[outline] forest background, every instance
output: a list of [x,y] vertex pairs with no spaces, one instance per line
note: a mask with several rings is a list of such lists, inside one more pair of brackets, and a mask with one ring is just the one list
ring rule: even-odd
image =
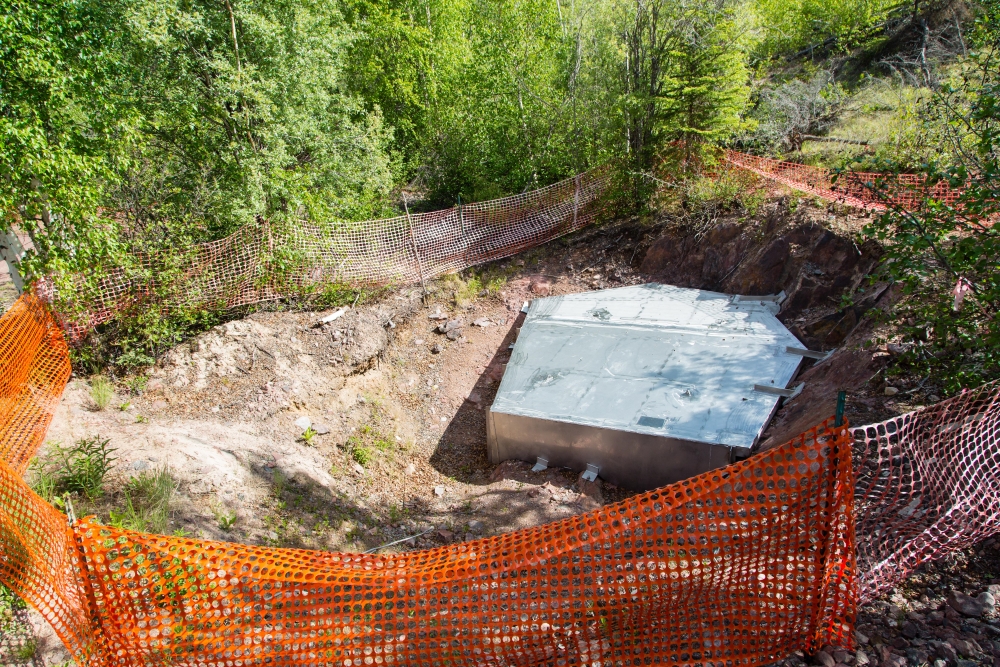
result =
[[[882,272],[915,295],[904,317],[908,341],[934,341],[948,353],[922,353],[913,363],[949,365],[955,385],[996,376],[1000,361],[987,347],[1000,350],[1000,286],[995,276],[1000,247],[991,230],[975,221],[997,214],[996,61],[1000,16],[996,1],[932,0],[66,0],[0,0],[0,227],[28,233],[35,248],[21,264],[28,276],[101,275],[139,252],[176,248],[220,238],[263,218],[276,227],[310,223],[336,232],[364,219],[398,214],[407,200],[412,210],[439,208],[533,189],[602,164],[615,170],[625,212],[648,208],[650,191],[712,160],[712,149],[721,145],[830,167],[925,173],[931,179],[946,178],[969,193],[959,210],[930,202],[917,210],[891,211],[865,231],[888,248]],[[133,327],[118,348],[118,362],[146,364],[200,321],[194,316],[187,323]],[[947,295],[957,279],[969,284],[968,306],[958,315]]]

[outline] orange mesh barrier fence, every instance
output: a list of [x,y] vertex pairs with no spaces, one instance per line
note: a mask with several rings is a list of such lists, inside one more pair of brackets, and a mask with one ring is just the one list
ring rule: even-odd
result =
[[856,512],[862,600],[871,600],[896,585],[922,563],[968,547],[1000,531],[1000,384],[992,383],[921,410],[855,430],[856,488]]
[[[223,310],[261,302],[320,293],[327,288],[410,284],[512,255],[587,226],[597,219],[611,177],[606,169],[595,169],[531,192],[437,211],[362,222],[325,225],[303,222],[277,231],[265,219],[214,242],[129,257],[128,266],[113,268],[91,285],[83,275],[70,278],[71,287],[57,300],[53,280],[38,281],[36,291],[59,306],[61,322],[71,343],[80,339],[93,328],[130,310],[155,308],[164,313],[180,308]],[[951,206],[958,201],[960,192],[941,182],[927,188],[922,176],[852,172],[835,179],[829,170],[726,150],[723,157],[730,166],[830,201],[866,210],[885,210],[888,204],[919,208],[926,194]]]
[[41,302],[31,294],[24,294],[0,320],[0,501],[0,581],[44,615],[65,642],[82,658],[87,659],[96,638],[84,592],[74,538],[64,516],[36,495],[23,481],[22,476],[30,459],[43,442],[47,429],[70,374],[68,351],[61,332]]
[[727,150],[724,157],[729,164],[794,189],[814,195],[826,200],[865,210],[886,210],[888,201],[893,205],[912,209],[921,207],[925,196],[929,196],[945,204],[954,205],[958,200],[961,193],[941,181],[927,188],[923,176],[903,174],[889,176],[877,173],[851,172],[842,175],[834,182],[834,174],[826,169]]
[[[320,291],[331,285],[367,286],[415,283],[492,260],[507,257],[585,227],[596,219],[609,178],[604,170],[593,170],[528,193],[433,212],[326,226],[304,222],[279,232],[266,221],[239,230],[227,238],[186,248],[133,256],[130,267],[113,269],[90,287],[81,276],[72,290],[72,306],[59,312],[69,339],[76,340],[96,326],[109,321],[131,306],[162,308],[192,307],[219,310]],[[38,287],[51,301],[54,297],[51,280]]]
[[[849,430],[826,423],[775,449],[755,458],[559,522],[496,537],[426,551],[383,556],[276,549],[133,533],[82,521],[69,528],[64,517],[32,492],[8,462],[0,462],[0,580],[45,615],[82,665],[374,665],[765,664],[799,649],[811,650],[828,643],[850,645],[856,592],[852,511],[854,489]],[[19,359],[53,343],[53,325],[30,295],[0,320],[0,340],[22,335],[36,341],[31,347],[8,347],[0,368],[16,368]],[[67,378],[67,366],[43,366],[33,390],[46,397],[18,423],[33,433],[43,433]]]

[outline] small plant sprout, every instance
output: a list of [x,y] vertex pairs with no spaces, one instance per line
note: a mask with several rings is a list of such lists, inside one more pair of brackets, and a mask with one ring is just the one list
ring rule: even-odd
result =
[[357,445],[351,448],[351,456],[355,462],[362,466],[366,466],[372,459],[372,452],[369,448],[362,446],[357,446]]
[[140,414],[136,416],[136,423],[148,423],[148,418]]
[[124,412],[125,411],[129,410],[131,407],[131,402],[129,401],[125,401],[119,405],[119,410]]
[[90,388],[90,396],[95,406],[99,411],[103,411],[111,402],[114,396],[114,386],[107,378],[101,375],[97,375],[91,379]]
[[305,429],[301,436],[301,440],[308,446],[311,446],[314,438],[318,435],[317,431],[312,428],[312,426],[310,426]]
[[221,506],[215,506],[212,508],[219,526],[222,530],[228,532],[232,530],[237,520],[237,515],[233,511]]

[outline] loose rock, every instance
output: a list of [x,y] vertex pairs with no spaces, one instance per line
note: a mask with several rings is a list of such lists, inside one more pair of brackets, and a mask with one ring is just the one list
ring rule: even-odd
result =
[[433,491],[435,496],[439,497],[443,497],[445,493],[445,487],[443,486],[436,486]]
[[312,424],[311,419],[307,416],[303,416],[295,420],[294,424],[299,430],[304,431],[310,428]]
[[899,394],[899,389],[891,386],[887,386],[884,391],[884,396],[894,396]]
[[947,601],[949,606],[964,615],[971,617],[980,617],[987,611],[989,606],[985,595],[982,595],[978,598],[974,598],[957,591],[952,591],[949,595]]
[[835,667],[836,661],[828,652],[820,650],[813,656],[815,664],[824,667]]
[[976,655],[980,652],[975,647],[972,642],[964,639],[956,638],[950,642],[959,654],[966,657],[972,657]]

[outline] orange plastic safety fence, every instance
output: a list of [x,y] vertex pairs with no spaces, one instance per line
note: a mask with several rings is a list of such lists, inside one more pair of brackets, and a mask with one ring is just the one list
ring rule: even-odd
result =
[[41,444],[70,374],[68,351],[60,331],[41,302],[31,294],[25,294],[0,319],[0,482],[0,581],[41,613],[84,662],[93,653],[97,636],[92,621],[94,612],[87,604],[78,550],[73,534],[64,516],[34,493],[21,478],[30,459]]
[[856,509],[862,599],[868,602],[899,583],[920,564],[970,546],[1000,531],[1000,384],[993,383],[942,402],[890,420],[855,429]]
[[[183,306],[220,310],[320,291],[329,285],[382,285],[415,283],[481,263],[507,257],[585,227],[595,220],[609,180],[604,170],[598,169],[519,195],[432,212],[329,226],[303,222],[278,231],[266,221],[241,229],[225,239],[159,253],[133,256],[129,267],[113,269],[93,286],[85,287],[85,278],[79,276],[71,295],[72,308],[59,313],[70,340],[75,340],[134,305],[169,311]],[[44,282],[40,289],[53,301],[53,282]]]
[[958,201],[961,191],[950,188],[944,181],[927,186],[924,177],[910,174],[890,175],[876,173],[852,172],[841,175],[835,181],[833,172],[820,168],[727,150],[724,157],[729,164],[800,191],[814,195],[826,200],[865,210],[887,210],[888,204],[912,209],[921,207],[925,197],[929,196],[942,203],[953,205]]
[[[180,308],[220,310],[319,292],[333,285],[378,286],[413,283],[512,255],[586,226],[596,220],[610,179],[606,169],[595,169],[531,192],[442,210],[377,220],[329,225],[304,222],[276,230],[265,219],[217,241],[131,257],[128,266],[112,269],[92,286],[84,276],[77,276],[68,292],[56,300],[54,281],[39,281],[38,292],[60,307],[60,319],[70,341],[77,341],[94,327],[111,320],[133,307],[167,313]],[[953,206],[961,194],[942,181],[928,187],[921,176],[852,172],[837,177],[825,169],[726,150],[725,161],[737,169],[834,202],[869,210],[886,210],[887,204],[920,208],[926,195]]]
[[[852,512],[853,480],[849,430],[827,423],[766,454],[590,513],[532,529],[428,551],[382,556],[264,548],[127,532],[84,521],[69,529],[63,516],[32,492],[7,462],[0,462],[0,580],[42,612],[83,665],[416,665],[653,664],[757,665],[826,644],[850,644],[856,593]],[[0,321],[0,341],[21,330],[34,341],[35,350],[7,347],[12,369],[21,355],[37,358],[53,325],[32,297],[26,297]],[[66,380],[66,367],[48,367],[33,388],[48,397],[21,417],[23,427],[42,433]]]
[[849,431],[824,425],[765,455],[579,516],[510,534],[420,552],[383,556],[272,549],[132,533],[88,522],[76,527],[84,551],[108,664],[293,665],[502,665],[765,664],[799,649],[814,649],[826,644],[850,645],[855,603],[850,445]]

